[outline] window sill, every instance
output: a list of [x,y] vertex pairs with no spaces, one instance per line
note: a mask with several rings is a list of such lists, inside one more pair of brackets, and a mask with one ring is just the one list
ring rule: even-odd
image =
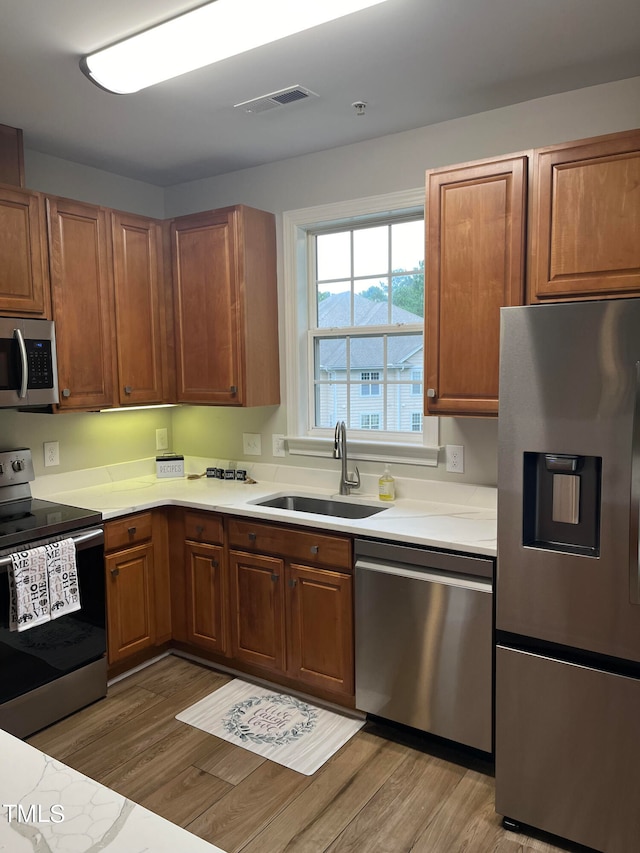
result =
[[[439,446],[424,446],[416,443],[386,442],[367,441],[355,438],[348,438],[348,455],[351,460],[368,460],[431,467],[436,467],[438,463]],[[323,457],[333,457],[334,439],[315,437],[287,437],[286,444],[289,454],[293,455]]]

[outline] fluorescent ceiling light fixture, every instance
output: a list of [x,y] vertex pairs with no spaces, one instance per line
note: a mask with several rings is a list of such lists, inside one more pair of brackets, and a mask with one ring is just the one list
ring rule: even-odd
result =
[[216,0],[82,58],[80,64],[83,71],[100,87],[119,94],[131,93],[191,71],[386,1],[382,0]]

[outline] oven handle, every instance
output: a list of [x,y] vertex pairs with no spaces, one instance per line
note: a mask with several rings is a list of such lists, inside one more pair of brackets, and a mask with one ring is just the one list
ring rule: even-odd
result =
[[[83,544],[95,538],[102,536],[104,532],[102,528],[98,528],[96,529],[91,529],[76,536],[71,537],[74,544],[76,546]],[[12,563],[12,559],[10,555],[0,558],[0,566],[7,566]]]

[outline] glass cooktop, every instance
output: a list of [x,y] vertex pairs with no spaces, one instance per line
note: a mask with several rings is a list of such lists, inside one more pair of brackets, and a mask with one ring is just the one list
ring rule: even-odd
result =
[[102,523],[102,517],[99,512],[33,498],[27,498],[0,505],[0,550],[5,551],[20,546],[70,531],[76,531]]

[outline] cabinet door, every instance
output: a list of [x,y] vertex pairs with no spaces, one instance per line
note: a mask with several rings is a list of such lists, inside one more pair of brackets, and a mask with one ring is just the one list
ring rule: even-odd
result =
[[17,315],[50,316],[46,272],[46,246],[44,240],[44,217],[42,200],[39,194],[4,186],[0,188],[0,313]]
[[187,597],[187,637],[189,642],[215,652],[225,653],[227,649],[226,636],[226,610],[227,594],[224,573],[223,547],[187,542],[185,546],[185,554]]
[[115,301],[116,344],[118,376],[118,397],[121,405],[153,404],[163,402],[163,369],[162,356],[163,338],[166,334],[164,311],[164,293],[162,278],[162,238],[161,225],[157,221],[113,211],[111,215]]
[[289,662],[288,675],[304,683],[343,695],[354,695],[354,649],[352,576],[341,573],[292,564],[287,569],[288,600],[290,617],[289,626]]
[[426,236],[426,283],[425,414],[497,415],[498,397],[500,307],[521,304],[524,298],[525,186],[527,156],[518,156],[427,173]]
[[176,332],[177,402],[242,404],[240,333],[240,309],[237,276],[237,242],[234,211],[227,209],[179,218],[171,224],[174,300]]
[[110,665],[124,659],[154,644],[155,639],[154,601],[152,592],[153,572],[153,545],[149,543],[106,556],[108,645],[108,661]]
[[530,246],[530,302],[572,298],[594,298],[639,295],[640,289],[640,130],[560,145],[536,151],[534,157],[532,219]]
[[232,654],[235,659],[269,670],[283,672],[285,665],[284,577],[284,564],[280,559],[232,551],[229,556]]
[[105,210],[64,199],[49,198],[47,202],[52,300],[56,330],[60,399],[60,409],[98,409],[113,406],[113,298],[109,242]]

